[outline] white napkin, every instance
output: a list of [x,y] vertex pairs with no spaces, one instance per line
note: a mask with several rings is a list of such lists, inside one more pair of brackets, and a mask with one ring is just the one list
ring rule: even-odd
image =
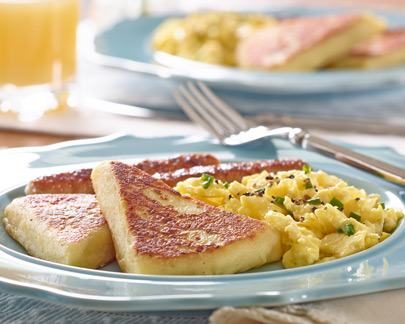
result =
[[357,296],[303,304],[267,308],[263,307],[245,307],[241,308],[231,307],[223,307],[218,309],[210,316],[209,320],[211,324],[321,324],[343,324],[347,323],[354,324],[383,324],[381,323],[399,324],[405,322],[405,307],[403,307],[403,303],[405,296],[405,288],[391,291],[381,292]]

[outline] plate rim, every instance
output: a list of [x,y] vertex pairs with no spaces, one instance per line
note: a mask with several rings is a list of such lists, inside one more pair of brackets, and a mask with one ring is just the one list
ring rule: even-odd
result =
[[[340,71],[316,71],[312,73],[298,72],[287,73],[259,71],[247,71],[236,68],[207,64],[186,59],[165,53],[157,52],[158,57],[164,57],[157,62],[164,64],[158,65],[153,63],[154,55],[150,49],[149,40],[153,30],[147,30],[145,36],[148,41],[138,45],[143,54],[148,57],[148,61],[125,58],[104,53],[96,45],[95,40],[98,35],[86,36],[86,40],[92,39],[92,45],[82,46],[84,55],[88,60],[97,64],[129,71],[153,75],[162,78],[181,80],[191,79],[205,81],[211,86],[252,92],[282,94],[299,94],[344,93],[382,89],[396,85],[401,86],[405,84],[405,65],[377,70],[363,71],[344,70]],[[350,11],[350,9],[330,6],[326,7],[317,6],[312,8],[303,7],[285,8],[269,10],[269,14],[291,13],[296,15],[300,13],[309,14],[319,14],[319,12],[339,12]],[[163,20],[174,15],[150,17],[142,16],[136,19],[127,19],[119,22],[127,21],[154,20]],[[373,10],[378,14],[383,15],[400,16],[405,18],[405,14],[386,10]],[[83,33],[89,35],[89,22],[83,22],[80,27]],[[227,77],[224,79],[211,76],[213,70]],[[171,61],[179,62],[174,66],[163,63]],[[116,25],[102,32],[104,33],[113,30]],[[340,80],[336,81],[332,77],[339,76]],[[358,82],[360,77],[363,82]]]
[[[46,287],[26,285],[26,289],[17,282],[11,282],[6,278],[0,278],[1,285],[12,292],[16,290],[30,296],[36,296],[40,291],[44,292],[43,298],[50,299],[56,299],[60,302],[66,302],[79,306],[84,301],[84,307],[104,309],[108,306],[110,311],[134,311],[146,310],[155,307],[144,305],[153,300],[153,296],[144,299],[134,296],[127,297],[125,304],[120,304],[121,298],[101,296],[94,297],[83,295],[78,292],[75,297],[62,290],[50,290]],[[172,143],[187,139],[187,137],[179,136],[155,138],[142,138],[131,135],[115,134],[110,136],[93,139],[76,140],[43,147],[11,149],[5,150],[9,154],[14,154],[22,152],[57,151],[65,148],[80,147],[91,145],[102,145],[106,143],[114,143],[120,146],[123,139],[130,139],[134,141],[168,141]],[[161,310],[197,309],[207,309],[219,307],[225,297],[217,292],[215,294],[192,292],[187,295],[160,296],[156,296],[155,301],[159,301]],[[325,291],[319,295],[319,289],[313,287],[306,291],[306,299],[295,295],[295,300],[285,299],[292,291],[272,295],[261,292],[242,294],[234,294],[233,299],[225,299],[236,306],[248,305],[260,303],[271,305],[289,304],[298,302],[319,300],[325,298]],[[346,292],[338,283],[338,288],[332,284],[321,289],[329,289],[326,298],[343,297],[337,291],[345,291],[344,296],[382,290],[381,286],[385,284],[386,290],[405,285],[405,275],[397,278],[381,278],[372,282],[366,281],[365,287],[360,281],[355,283],[363,288]],[[296,269],[286,269],[273,271],[269,278],[278,277],[284,277],[290,273],[292,278],[310,273],[312,269],[317,273],[326,272],[332,262],[336,267],[351,264],[353,260],[359,260],[371,250],[366,250],[351,256],[327,263]],[[213,281],[218,278],[225,279],[220,282],[227,284],[226,281],[239,282],[254,282],[269,279],[268,274],[264,273],[250,273],[239,276],[232,275],[218,276],[201,276],[205,279],[197,282],[201,284]],[[401,234],[405,229],[405,225],[401,224],[400,226],[389,239],[372,248],[379,255],[383,254],[385,246],[391,246],[401,239]],[[125,282],[129,280],[153,281],[149,275],[143,275],[123,274],[121,280]],[[158,276],[160,281],[183,284],[191,278],[180,276],[176,277]],[[11,264],[20,263],[26,264],[25,260],[18,260],[5,256],[4,247],[0,246],[0,261]],[[61,269],[50,269],[40,263],[34,266],[50,274],[70,272],[62,265]],[[93,276],[92,272],[78,273],[73,272],[72,276],[88,278]],[[173,300],[185,302],[188,297],[192,299],[187,306],[182,305],[177,307]],[[106,275],[102,274],[94,277],[107,279],[115,276],[112,274]],[[208,139],[201,140],[201,144],[217,145]],[[395,185],[386,185],[391,190],[402,189]],[[405,198],[405,191],[404,196],[400,198],[403,205]],[[299,287],[294,293],[300,292]],[[374,152],[379,152],[373,147]],[[399,155],[404,160],[405,156]],[[1,197],[5,194],[3,190]]]

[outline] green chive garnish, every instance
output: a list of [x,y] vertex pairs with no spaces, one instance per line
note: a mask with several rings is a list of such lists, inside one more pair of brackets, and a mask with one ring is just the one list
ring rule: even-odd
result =
[[338,207],[338,209],[342,209],[343,207],[343,203],[339,201],[336,197],[333,197],[330,201],[329,203],[333,206]]
[[262,194],[265,192],[265,188],[261,188],[253,191],[255,192],[253,193]]
[[216,179],[212,176],[207,174],[202,174],[201,176],[201,180],[205,182],[202,183],[202,187],[205,189],[209,188],[209,187],[213,182]]
[[356,220],[360,222],[361,216],[353,212],[350,212],[349,216],[350,218],[354,218]]
[[304,166],[303,164],[302,170],[306,173],[310,173],[311,171],[311,167],[310,166],[305,164]]
[[310,205],[322,204],[321,203],[321,202],[320,198],[314,198],[316,199],[311,199],[306,202]]
[[280,205],[283,205],[284,201],[284,198],[283,198],[279,196],[275,198],[275,202]]
[[381,202],[378,204],[382,206],[382,209],[385,209],[385,203],[383,202]]
[[351,223],[347,223],[343,226],[343,230],[342,228],[338,228],[337,231],[339,233],[344,233],[348,236],[354,235],[355,233],[355,231],[353,225]]
[[343,230],[347,236],[350,236],[355,234],[355,231],[353,225],[350,223],[346,223],[343,228]]
[[201,176],[201,180],[206,181],[211,177],[213,177],[207,174],[203,173]]
[[224,185],[224,187],[228,189],[230,186],[231,185],[227,182],[226,182],[222,185]]
[[309,189],[314,187],[313,186],[311,182],[309,181],[307,182],[305,182],[305,189]]

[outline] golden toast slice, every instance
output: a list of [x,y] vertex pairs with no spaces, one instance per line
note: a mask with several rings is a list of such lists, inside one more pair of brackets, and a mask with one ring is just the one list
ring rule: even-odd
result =
[[25,248],[30,255],[46,260],[69,265],[88,268],[98,268],[112,261],[115,257],[115,252],[110,231],[105,219],[102,215],[97,201],[94,195],[88,194],[39,194],[15,198],[6,208],[4,222],[6,231]]
[[161,181],[152,177],[138,168],[119,162],[102,162],[93,170],[91,178],[100,207],[110,227],[116,251],[116,258],[123,272],[163,275],[211,275],[228,274],[245,271],[279,259],[282,255],[279,232],[264,222],[224,211],[188,197],[182,195]]
[[350,14],[344,14],[304,17],[286,19],[274,27],[264,28],[258,31],[239,44],[237,50],[237,62],[240,67],[276,71],[310,71],[327,66],[347,54],[353,46],[383,32],[385,28],[385,23],[377,17],[370,14]]
[[375,69],[389,67],[405,63],[405,28],[400,29],[390,30],[367,41],[357,45],[352,49],[346,57],[336,62],[331,66],[332,68],[347,69]]

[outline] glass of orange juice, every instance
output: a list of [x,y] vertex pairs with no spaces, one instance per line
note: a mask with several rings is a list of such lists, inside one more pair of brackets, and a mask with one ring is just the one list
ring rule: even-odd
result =
[[0,0],[0,112],[7,112],[16,113],[23,120],[36,120],[47,110],[60,110],[74,104],[74,87],[76,64],[76,31],[79,18],[79,0]]

